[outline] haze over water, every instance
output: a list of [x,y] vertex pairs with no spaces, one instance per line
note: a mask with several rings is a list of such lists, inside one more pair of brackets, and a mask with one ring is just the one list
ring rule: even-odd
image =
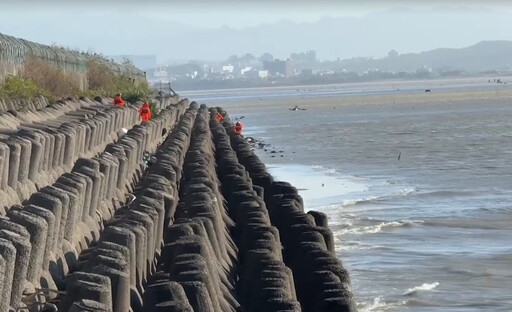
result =
[[[489,93],[488,99],[469,96],[461,100],[461,93],[470,92],[472,87],[460,85],[458,93],[425,100],[426,93],[412,90],[403,100],[391,101],[389,95],[367,101],[365,96],[347,98],[347,94],[331,94],[327,97],[301,99],[300,95],[277,96],[270,101],[257,100],[262,96],[238,93],[231,98],[227,92],[222,98],[204,100],[207,105],[223,105],[232,116],[244,115],[245,134],[263,140],[284,153],[272,153],[256,150],[274,175],[300,188],[308,208],[326,212],[330,219],[330,226],[336,237],[336,250],[351,275],[353,289],[361,311],[509,311],[512,304],[512,246],[512,190],[512,148],[512,100],[499,95],[494,86],[475,86]],[[308,110],[304,111],[289,111],[297,103]],[[248,104],[248,97],[257,101]]]

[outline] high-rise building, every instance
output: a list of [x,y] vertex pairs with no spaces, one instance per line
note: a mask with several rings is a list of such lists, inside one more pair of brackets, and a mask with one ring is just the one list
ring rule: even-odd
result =
[[270,61],[264,62],[264,69],[268,71],[271,75],[275,76],[290,77],[294,75],[293,67],[290,60],[283,60],[275,59],[274,61]]
[[311,50],[306,52],[306,59],[305,61],[306,65],[312,68],[316,65],[317,61],[316,56],[316,51]]

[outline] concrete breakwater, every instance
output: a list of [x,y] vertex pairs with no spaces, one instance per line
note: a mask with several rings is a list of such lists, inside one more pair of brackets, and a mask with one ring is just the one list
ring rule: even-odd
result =
[[[139,123],[133,108],[114,108],[87,99],[74,104],[66,103],[70,110],[54,119],[45,119],[44,124],[53,124],[55,129],[38,128],[38,122],[14,122],[1,133],[5,138],[0,161],[4,194],[12,194],[4,205],[6,215],[0,218],[0,312],[25,307],[32,311],[104,311],[118,312],[189,311],[355,311],[348,274],[334,254],[333,236],[328,228],[326,216],[319,212],[304,212],[302,200],[293,186],[273,179],[242,136],[235,134],[228,114],[220,108],[210,108],[183,100],[168,106],[149,122]],[[142,156],[146,150],[155,156],[155,162],[146,168]],[[118,141],[112,134],[122,126],[132,129]],[[217,110],[226,117],[221,124],[215,120]],[[136,199],[125,204],[123,199],[130,194]],[[31,134],[25,142],[19,132]],[[59,132],[63,123],[69,125]],[[52,176],[45,180],[38,176]]]

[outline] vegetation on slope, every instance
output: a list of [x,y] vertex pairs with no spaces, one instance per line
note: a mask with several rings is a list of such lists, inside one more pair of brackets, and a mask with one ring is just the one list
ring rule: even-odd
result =
[[58,69],[48,62],[35,58],[29,58],[25,63],[23,71],[17,76],[10,76],[0,83],[0,98],[31,99],[42,96],[46,97],[52,102],[62,98],[77,96],[87,96],[93,98],[97,96],[108,96],[113,97],[116,93],[121,93],[124,99],[132,103],[139,101],[148,101],[153,91],[146,82],[141,82],[137,83],[131,78],[116,74],[109,68],[94,60],[90,60],[87,64],[87,71],[85,79],[76,73],[67,73]]

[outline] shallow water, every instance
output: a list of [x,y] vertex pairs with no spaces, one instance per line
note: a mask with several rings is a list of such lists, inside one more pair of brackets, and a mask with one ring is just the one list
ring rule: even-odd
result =
[[340,109],[310,106],[307,111],[295,112],[279,106],[260,112],[245,114],[243,105],[233,111],[245,115],[245,134],[264,139],[270,149],[285,151],[277,154],[256,150],[274,174],[300,188],[308,208],[326,212],[330,218],[330,225],[336,237],[336,251],[351,274],[353,289],[361,311],[510,311],[512,306],[512,190],[512,106],[509,101],[491,100],[485,102],[471,101],[422,105],[394,104],[366,105],[348,105]]

